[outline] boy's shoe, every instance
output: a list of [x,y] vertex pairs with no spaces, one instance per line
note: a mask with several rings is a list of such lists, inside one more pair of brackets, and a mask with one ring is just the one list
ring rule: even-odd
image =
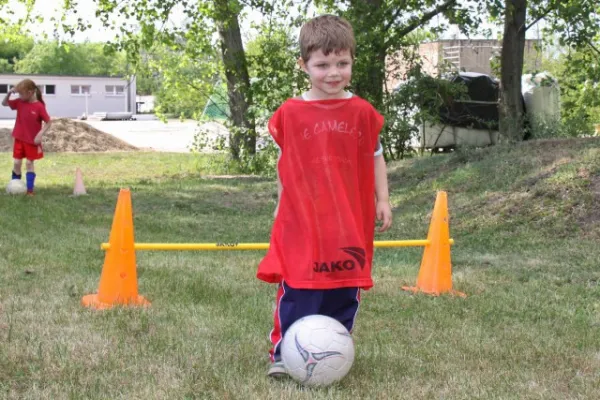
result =
[[32,191],[27,191],[26,195],[30,197],[33,197],[34,196],[34,192]]
[[285,366],[283,362],[284,361],[276,361],[272,363],[271,364],[268,371],[268,376],[275,379],[280,379],[288,376]]

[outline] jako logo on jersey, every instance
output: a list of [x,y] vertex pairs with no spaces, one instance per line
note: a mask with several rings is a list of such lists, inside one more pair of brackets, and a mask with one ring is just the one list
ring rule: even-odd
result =
[[314,266],[313,271],[318,273],[329,272],[335,272],[350,271],[356,268],[356,263],[358,263],[361,269],[364,269],[365,264],[366,260],[366,253],[363,248],[353,247],[349,247],[345,248],[340,249],[354,258],[354,260],[350,259],[337,261],[325,262],[314,262]]
[[341,250],[354,257],[359,264],[362,270],[364,267],[365,263],[366,253],[364,249],[363,248],[353,247],[348,247],[346,248],[342,248]]

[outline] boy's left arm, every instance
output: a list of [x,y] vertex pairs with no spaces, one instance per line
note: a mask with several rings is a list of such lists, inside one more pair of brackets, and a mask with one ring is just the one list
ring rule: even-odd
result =
[[387,172],[385,160],[382,154],[375,157],[375,179],[376,205],[376,215],[378,220],[383,222],[378,232],[383,232],[389,229],[392,223],[392,213],[389,201],[389,195],[387,177]]

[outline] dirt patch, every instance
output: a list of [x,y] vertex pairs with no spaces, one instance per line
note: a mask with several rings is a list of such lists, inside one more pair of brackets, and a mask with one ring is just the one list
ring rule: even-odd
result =
[[592,176],[590,179],[589,191],[591,196],[591,200],[584,211],[580,213],[578,220],[579,224],[588,234],[600,228],[600,176]]
[[536,157],[544,164],[549,164],[554,163],[564,158],[570,160],[582,150],[586,148],[590,148],[600,146],[600,137],[588,137],[586,138],[566,138],[554,139],[534,140],[521,143],[529,157]]
[[557,160],[553,163],[549,164],[551,158],[547,158],[546,162],[544,163],[545,167],[540,167],[538,173],[523,180],[522,186],[526,187],[527,192],[539,182],[547,179],[555,175],[559,168],[563,165],[573,162],[573,158],[562,158]]
[[[94,128],[86,123],[65,118],[52,119],[52,126],[44,136],[43,145],[45,152],[103,152],[126,151],[134,151],[139,149],[109,134]],[[12,151],[12,129],[0,129],[0,151]]]

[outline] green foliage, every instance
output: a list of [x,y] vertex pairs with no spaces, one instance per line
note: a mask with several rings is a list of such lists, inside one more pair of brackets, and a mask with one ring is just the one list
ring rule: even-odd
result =
[[353,74],[353,88],[356,93],[369,101],[377,108],[385,109],[384,99],[386,82],[394,74],[403,76],[405,72],[402,68],[393,70],[386,68],[386,59],[396,56],[399,51],[415,44],[414,40],[420,38],[411,34],[420,30],[426,30],[433,39],[448,28],[448,24],[443,22],[434,26],[425,26],[437,16],[444,16],[449,22],[457,25],[464,31],[469,31],[481,22],[481,16],[476,11],[476,4],[451,0],[385,0],[381,1],[367,0],[360,1],[348,0],[320,0],[327,11],[346,17],[353,25],[357,43],[357,57]]
[[[445,1],[399,0],[375,1],[340,1],[327,0],[319,2],[329,11],[347,18],[353,25],[357,43],[357,56],[353,71],[352,91],[371,102],[386,118],[387,122],[381,133],[385,149],[384,154],[387,161],[401,158],[410,151],[409,140],[417,134],[419,123],[429,117],[433,118],[434,113],[426,105],[437,96],[435,86],[443,85],[442,81],[426,77],[421,69],[417,46],[424,40],[434,40],[449,26],[444,23],[434,26],[426,26],[435,16],[442,15],[466,32],[479,24],[481,16],[475,10],[476,5],[449,0]],[[389,82],[405,82],[393,95]],[[421,99],[419,90],[429,90]]]
[[251,77],[251,88],[254,104],[252,111],[257,119],[264,121],[287,99],[293,97],[308,89],[308,82],[305,73],[296,65],[300,55],[296,38],[292,36],[291,28],[274,25],[257,26],[258,33],[256,38],[247,45],[247,56],[249,64],[249,70]]
[[[600,56],[600,50],[594,45],[600,32],[600,3],[595,0],[528,0],[523,2],[527,7],[527,20],[525,26],[513,26],[512,30],[521,29],[526,31],[537,24],[541,19],[545,21],[542,31],[546,39],[552,39],[557,38],[560,46],[580,50],[588,48]],[[486,11],[496,23],[503,23],[505,17],[508,13],[506,7],[513,4],[513,1],[488,0],[479,4],[481,11]],[[586,114],[580,109],[573,114],[578,116],[574,119],[563,119],[562,126],[545,127],[546,131],[563,132],[569,132],[574,135],[577,129],[585,133],[588,129],[583,127],[580,118]],[[509,79],[511,76],[505,76],[504,82],[512,82],[513,86],[500,89],[511,92],[517,92],[521,87],[521,80]],[[579,68],[585,70],[594,65],[580,63]],[[520,130],[521,126],[508,127],[508,131]],[[523,137],[516,132],[508,135],[513,138]],[[540,121],[530,121],[536,125]],[[504,101],[505,96],[501,96],[501,102]],[[514,73],[507,70],[507,74]],[[574,110],[576,108],[566,107]]]
[[[172,114],[184,118],[200,119],[204,117],[205,106],[218,92],[215,87],[226,81],[231,110],[226,112],[231,118],[231,122],[238,130],[231,130],[230,151],[236,158],[240,147],[246,147],[250,154],[254,152],[254,124],[249,113],[244,112],[247,104],[251,102],[251,94],[247,92],[248,80],[244,67],[244,53],[238,51],[237,31],[228,29],[238,22],[238,15],[245,7],[244,3],[233,0],[205,1],[132,1],[107,0],[99,2],[96,15],[107,29],[118,31],[117,39],[111,44],[114,48],[125,51],[136,70],[147,69],[146,75],[161,75],[157,93],[157,112],[163,119]],[[115,16],[128,21],[135,20],[135,27],[115,25]],[[170,18],[175,13],[184,16],[183,23],[173,24]],[[219,102],[210,102],[211,107],[218,106]],[[260,5],[261,1],[253,1],[254,6]],[[223,65],[228,65],[227,71]]]
[[149,68],[138,68],[136,72],[137,94],[142,96],[151,95],[158,93],[161,87],[162,77],[155,71]]
[[180,118],[199,119],[209,99],[214,95],[220,79],[218,54],[214,50],[201,56],[194,55],[187,49],[195,47],[195,43],[192,39],[189,43],[182,43],[176,48],[157,43],[150,52],[145,55],[145,62],[138,65],[138,70],[142,70],[144,75],[154,77],[152,90],[156,97],[156,112],[159,117],[175,116]]
[[545,33],[557,35],[561,46],[567,46],[575,48],[582,48],[593,42],[600,32],[600,3],[596,0],[538,0],[531,1],[532,15],[533,17],[546,15],[547,24],[544,29]]
[[18,73],[31,74],[41,73],[46,74],[69,75],[101,75],[114,76],[127,74],[126,60],[124,54],[116,52],[99,43],[66,44],[53,41],[49,42],[37,42],[26,55],[16,63],[14,71]]
[[[249,92],[242,94],[251,105],[247,117],[254,119],[263,126],[270,115],[285,99],[296,95],[306,88],[308,82],[296,65],[298,50],[294,31],[309,15],[310,2],[284,1],[275,2],[253,1],[247,3],[239,1],[227,1],[212,2],[199,0],[186,2],[166,1],[127,1],[107,0],[99,2],[96,15],[108,29],[119,32],[117,40],[111,44],[115,49],[125,51],[135,69],[146,68],[145,76],[161,76],[157,95],[158,111],[161,116],[173,114],[183,117],[200,118],[208,99],[215,94],[215,82],[224,82],[221,63],[214,50],[217,44],[214,39],[218,24],[228,20],[231,12],[236,13],[252,8],[261,10],[269,23],[255,27],[259,38],[248,48],[248,63],[252,79]],[[372,102],[382,113],[394,116],[388,93],[384,88],[386,82],[396,71],[386,70],[386,57],[392,56],[411,41],[410,35],[437,15],[444,14],[450,22],[465,25],[475,25],[468,8],[457,5],[457,1],[390,0],[381,2],[319,1],[316,5],[320,12],[334,12],[346,16],[354,25],[358,47],[352,91]],[[176,6],[185,16],[185,24],[171,25],[169,19]],[[126,26],[118,26],[116,17],[135,19],[137,27],[135,31]],[[241,132],[239,126],[234,130],[248,138],[255,132]],[[78,19],[76,29],[85,30],[87,25]],[[444,29],[443,25],[430,31],[432,37]],[[75,4],[68,1],[65,8],[74,13]],[[273,165],[271,161],[259,161],[261,165]],[[390,151],[388,157],[404,152]],[[138,56],[142,53],[151,55],[143,59]],[[239,160],[248,166],[254,162]],[[292,9],[297,12],[297,17],[291,16]]]
[[600,56],[588,49],[566,55],[566,68],[563,78],[566,78],[565,87],[563,91],[563,109],[564,111],[563,120],[566,126],[581,126],[580,134],[591,133],[593,129],[592,125],[600,122]]
[[591,47],[584,48],[578,51],[561,48],[562,52],[543,61],[543,69],[548,71],[557,78],[561,91],[561,123],[557,130],[559,136],[578,136],[591,134],[594,130],[593,125],[600,122],[600,73],[600,58]]
[[237,166],[240,172],[270,177],[276,177],[276,168],[279,151],[276,145],[271,141],[258,142],[257,150],[254,154],[250,154],[246,151],[242,151],[240,155],[240,159],[236,161],[232,159],[231,161],[232,165]]
[[223,83],[219,82],[214,85],[212,93],[207,102],[202,113],[202,120],[217,120],[224,121],[228,119],[230,112],[227,95],[227,86]]
[[397,88],[386,102],[388,106],[387,115],[387,126],[381,134],[382,142],[386,159],[396,160],[402,158],[411,151],[409,144],[410,140],[416,138],[420,128],[426,123],[434,124],[440,121],[440,111],[444,108],[449,107],[454,100],[460,100],[468,98],[466,86],[454,83],[446,79],[433,77],[423,72],[421,60],[415,60],[407,73],[407,80]]
[[[246,45],[246,54],[250,77],[250,94],[253,101],[249,111],[256,122],[258,126],[266,126],[268,120],[276,109],[286,100],[297,95],[308,88],[308,81],[304,73],[296,64],[299,57],[299,49],[296,38],[292,35],[292,28],[300,26],[302,19],[291,17],[288,12],[289,8],[289,2],[282,2],[274,5],[270,12],[270,23],[251,25],[257,36]],[[235,163],[231,160],[232,168],[248,173],[254,173],[264,175],[274,175],[278,152],[275,145],[267,132],[263,131],[257,142],[256,154],[241,153],[239,160]],[[206,132],[200,132],[197,136],[194,147],[197,151],[208,148],[223,151],[227,149],[228,143],[225,138],[209,139]],[[229,130],[239,129],[226,122],[225,124]]]
[[[231,19],[231,14],[243,13],[249,9],[260,10],[267,23],[254,27],[259,36],[246,49],[251,79],[250,89],[242,94],[251,105],[246,117],[255,119],[261,127],[280,103],[305,89],[307,82],[295,64],[298,54],[295,31],[309,15],[308,9],[312,2],[286,0],[275,2],[259,1],[218,1],[192,0],[183,2],[154,0],[136,1],[103,0],[96,2],[98,9],[96,15],[108,29],[120,33],[111,47],[127,55],[126,62],[138,73],[140,93],[157,93],[158,115],[202,119],[212,115],[229,115],[229,110],[220,110],[224,77],[216,28]],[[418,85],[427,84],[426,80],[416,80],[394,95],[390,95],[392,88],[386,86],[389,82],[408,79],[407,68],[396,64],[389,68],[388,61],[423,39],[434,39],[449,26],[445,23],[419,30],[439,14],[466,33],[476,31],[486,14],[499,21],[504,14],[505,1],[494,0],[478,3],[453,0],[319,0],[314,5],[319,12],[332,12],[345,16],[353,23],[357,40],[357,56],[351,90],[370,101],[385,115],[388,122],[382,135],[389,145],[385,158],[392,159],[402,157],[407,149],[406,139],[414,134],[414,106],[425,99],[416,100],[413,91],[424,89]],[[528,28],[541,18],[546,19],[548,28],[557,31],[562,42],[577,47],[589,45],[598,32],[598,4],[591,0],[529,0]],[[66,53],[47,52],[55,58],[63,71],[83,61],[75,53],[68,64]],[[86,22],[77,17],[77,23],[69,28],[63,18],[60,22],[64,31],[88,29]],[[170,18],[176,12],[185,16],[183,24],[173,24]],[[75,14],[77,2],[65,1],[67,13]],[[28,61],[30,66],[41,65],[42,53]],[[115,17],[136,22],[135,30]],[[593,99],[580,96],[579,103],[593,103]],[[253,138],[254,132],[242,132],[239,126],[236,131]],[[418,118],[426,117],[427,111],[420,111]],[[584,113],[591,118],[594,108]],[[298,17],[290,16],[292,8]]]
[[[538,22],[544,19],[545,23],[542,29],[546,37],[557,36],[561,46],[569,46],[580,48],[594,41],[600,30],[600,4],[595,0],[527,0],[527,25],[525,29],[533,27]],[[479,4],[479,10],[489,16],[492,22],[503,25],[507,0],[487,0]]]
[[19,60],[25,57],[28,52],[33,48],[34,42],[32,37],[21,32],[18,26],[8,25],[0,28],[0,72],[5,73],[13,73],[15,64]]

